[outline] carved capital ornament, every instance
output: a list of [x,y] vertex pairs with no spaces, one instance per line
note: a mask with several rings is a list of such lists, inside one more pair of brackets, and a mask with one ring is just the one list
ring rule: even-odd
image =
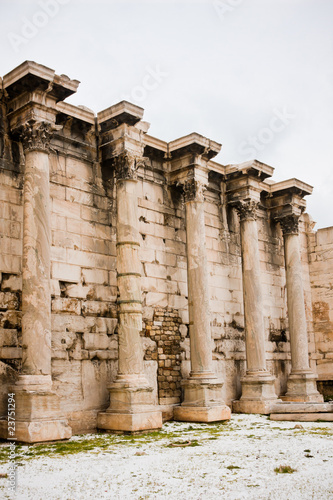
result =
[[290,214],[292,215],[281,216],[276,218],[275,220],[280,223],[282,230],[284,235],[293,234],[298,234],[299,232],[299,216],[294,214]]
[[50,142],[51,138],[54,128],[50,123],[42,121],[38,122],[34,120],[30,120],[20,128],[20,136],[23,146],[24,152],[35,151],[41,151],[49,154],[50,148]]
[[147,159],[145,157],[137,156],[133,154],[126,151],[114,158],[115,175],[118,180],[137,180],[137,171],[140,167],[144,167],[146,163]]
[[204,201],[204,192],[206,189],[206,185],[203,183],[193,178],[189,179],[186,179],[183,184],[184,192],[184,196],[185,202],[189,202],[193,201],[202,202]]
[[236,203],[232,205],[235,207],[240,218],[240,221],[255,220],[257,219],[257,211],[259,207],[259,202],[257,202],[253,200],[249,200],[243,201],[244,200],[236,202]]

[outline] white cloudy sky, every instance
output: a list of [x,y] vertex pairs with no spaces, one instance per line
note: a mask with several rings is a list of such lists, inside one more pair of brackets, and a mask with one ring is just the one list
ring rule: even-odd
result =
[[253,157],[275,167],[274,180],[296,177],[314,186],[314,194],[308,198],[308,210],[317,223],[317,228],[333,225],[332,199],[333,195],[332,145],[333,119],[333,0],[2,0],[0,7],[0,74],[4,75],[26,59],[41,63],[82,82],[76,95],[68,100],[74,104],[82,104],[97,112],[125,98],[145,107],[145,119],[151,123],[150,134],[168,141],[195,131],[222,143],[222,150],[216,160],[224,164],[237,163]]

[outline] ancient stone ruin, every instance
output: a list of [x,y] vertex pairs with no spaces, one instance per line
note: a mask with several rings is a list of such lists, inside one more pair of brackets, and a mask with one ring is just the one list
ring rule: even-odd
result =
[[305,212],[305,196],[310,195],[313,187],[295,178],[280,182],[272,182],[273,168],[256,160],[236,165],[223,165],[214,161],[222,146],[196,132],[168,143],[149,135],[142,108],[123,100],[95,115],[91,110],[63,102],[78,89],[79,82],[33,62],[25,62],[1,79],[0,138],[0,337],[1,409],[0,437],[7,438],[8,393],[15,394],[17,439],[26,443],[70,438],[71,434],[99,429],[131,432],[161,428],[163,419],[203,422],[228,420],[231,412],[262,413],[277,419],[332,419],[333,407],[322,398],[329,397],[333,375],[333,227],[314,231],[312,220]]

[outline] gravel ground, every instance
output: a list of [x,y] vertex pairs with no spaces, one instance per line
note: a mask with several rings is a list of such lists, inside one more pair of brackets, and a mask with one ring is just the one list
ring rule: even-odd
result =
[[[210,499],[226,499],[230,500],[253,499],[289,500],[296,499],[333,499],[333,424],[326,422],[271,422],[266,416],[250,415],[233,415],[229,423],[207,425],[170,422],[164,425],[162,432],[137,436],[123,436],[106,434],[76,436],[66,443],[17,448],[17,487],[15,493],[10,493],[8,478],[0,478],[0,497],[33,500],[45,500],[110,499],[114,500],[169,499],[185,500]],[[8,471],[9,464],[2,460],[0,468],[2,476]],[[2,459],[9,445],[1,444]],[[290,472],[283,473],[284,467]]]

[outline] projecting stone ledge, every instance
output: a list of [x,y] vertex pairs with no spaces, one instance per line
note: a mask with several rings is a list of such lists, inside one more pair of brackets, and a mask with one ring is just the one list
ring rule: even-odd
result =
[[283,403],[274,404],[271,408],[270,419],[278,421],[333,421],[333,403],[321,403],[287,402],[281,402]]

